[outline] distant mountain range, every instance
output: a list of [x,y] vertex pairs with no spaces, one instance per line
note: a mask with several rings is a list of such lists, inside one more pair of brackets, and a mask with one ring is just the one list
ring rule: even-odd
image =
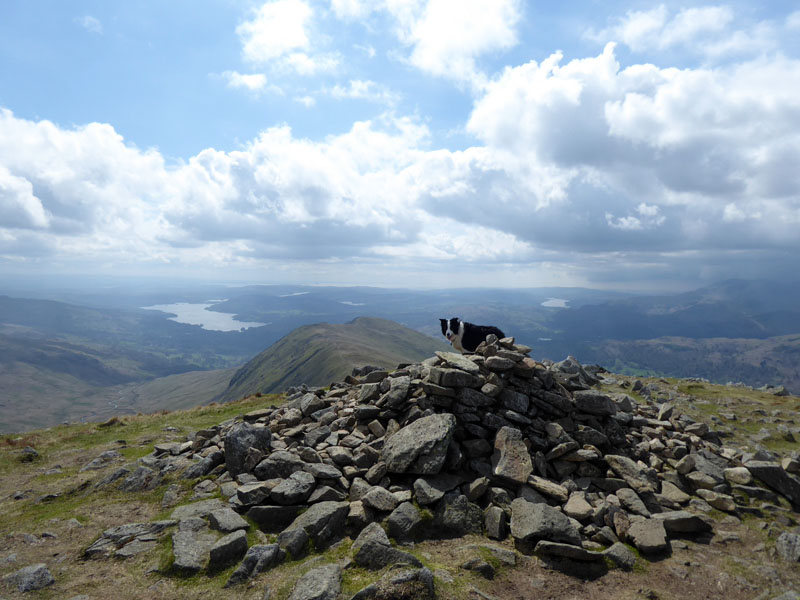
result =
[[436,350],[447,350],[449,345],[391,321],[383,319],[362,317],[345,324],[315,324],[298,328],[255,357],[236,372],[221,399],[225,401],[239,399],[259,392],[266,393],[279,392],[296,385],[323,386],[342,379],[358,366],[370,365],[393,369],[399,364],[417,362],[434,355]]
[[[254,391],[273,391],[296,384],[325,385],[365,362],[391,367],[402,361],[420,360],[444,345],[437,319],[455,316],[480,324],[493,324],[533,349],[533,357],[559,360],[571,354],[585,364],[596,363],[624,373],[707,378],[714,382],[740,381],[753,385],[783,385],[800,394],[800,283],[732,280],[685,293],[648,295],[570,288],[506,290],[469,289],[424,291],[359,287],[273,286],[228,287],[212,285],[133,290],[74,290],[62,294],[70,303],[54,300],[61,292],[50,291],[35,298],[0,296],[0,431],[20,430],[84,418],[97,418],[114,410],[133,412],[175,408],[207,402],[216,397],[237,398]],[[209,310],[232,314],[239,320],[267,323],[241,331],[215,331],[170,320],[170,315],[140,307],[175,302],[210,304]]]

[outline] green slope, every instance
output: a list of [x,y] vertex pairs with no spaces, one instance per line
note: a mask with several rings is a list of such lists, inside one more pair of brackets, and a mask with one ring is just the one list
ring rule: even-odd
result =
[[352,371],[353,367],[368,364],[392,369],[402,362],[416,362],[434,355],[435,350],[449,350],[448,344],[388,320],[361,316],[348,324],[330,324],[324,323],[300,327],[252,359],[237,372],[221,399],[225,401],[238,399],[251,394],[279,392],[293,385],[306,384],[312,386],[323,386],[342,379]]

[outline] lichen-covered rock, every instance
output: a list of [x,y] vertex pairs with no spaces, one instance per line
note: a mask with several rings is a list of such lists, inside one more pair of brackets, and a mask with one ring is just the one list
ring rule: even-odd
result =
[[306,573],[297,581],[288,600],[336,600],[341,590],[341,566],[334,564],[319,567],[312,569]]
[[389,472],[431,475],[439,473],[444,465],[456,422],[455,416],[448,413],[443,414],[436,414],[421,418],[401,429],[386,442],[383,449],[383,459],[388,468]]
[[28,592],[43,589],[48,586],[54,584],[55,580],[52,574],[44,563],[40,563],[23,568],[3,578],[6,583],[12,586],[16,586],[19,592]]
[[255,426],[245,422],[241,422],[230,428],[225,437],[225,461],[226,467],[231,476],[235,477],[244,471],[249,448],[253,448],[265,453],[270,451],[271,432],[269,428],[261,426]]
[[545,504],[535,504],[521,498],[517,498],[511,504],[511,533],[515,542],[521,550],[532,550],[538,541],[543,540],[561,542],[578,546],[581,541],[580,533],[571,520],[556,509]]

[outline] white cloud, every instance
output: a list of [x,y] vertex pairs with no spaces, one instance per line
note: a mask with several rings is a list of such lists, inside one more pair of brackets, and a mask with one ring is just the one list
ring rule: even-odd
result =
[[229,87],[236,88],[243,88],[253,92],[261,91],[266,87],[267,79],[265,75],[260,73],[252,74],[242,74],[235,71],[227,71],[222,74]]
[[370,80],[350,80],[347,86],[336,85],[329,90],[330,96],[337,100],[350,99],[354,99],[387,104],[391,105],[397,102],[398,96],[392,92],[385,86]]
[[339,19],[359,19],[365,17],[372,11],[374,7],[372,2],[365,0],[331,0],[331,8]]
[[242,52],[245,60],[255,65],[268,66],[281,70],[289,70],[305,76],[335,70],[341,59],[335,54],[319,52],[311,43],[311,29],[314,13],[310,5],[303,0],[274,0],[262,4],[259,9],[252,14],[252,18],[240,24],[236,30],[242,44]]
[[76,18],[75,21],[77,23],[87,31],[91,33],[98,34],[103,34],[103,27],[101,22],[97,18],[90,15],[84,15],[84,16]]
[[316,103],[316,99],[309,95],[294,97],[295,101],[303,105],[307,108],[313,107]]
[[31,183],[26,179],[11,174],[8,169],[0,164],[0,220],[6,228],[45,228],[49,222],[49,217],[39,199],[34,195]]
[[790,30],[796,30],[800,29],[800,9],[787,16],[785,23],[786,28]]
[[621,42],[636,52],[661,51],[672,49],[679,49],[715,59],[729,58],[738,55],[753,55],[775,48],[777,35],[774,25],[768,22],[760,22],[743,29],[736,29],[736,14],[729,6],[718,5],[684,8],[673,14],[666,5],[662,4],[649,10],[629,11],[611,26],[601,31],[587,30],[586,36],[602,43],[609,41]]
[[263,4],[251,19],[239,25],[236,30],[242,41],[244,58],[254,63],[267,63],[294,50],[307,48],[309,44],[306,28],[308,22],[312,16],[312,11],[309,5],[301,0],[277,0]]
[[481,54],[510,48],[517,44],[515,27],[520,17],[520,10],[515,0],[431,0],[419,21],[414,25],[410,38],[413,48],[410,58],[411,63],[423,70],[435,75],[470,80],[476,77],[476,60]]

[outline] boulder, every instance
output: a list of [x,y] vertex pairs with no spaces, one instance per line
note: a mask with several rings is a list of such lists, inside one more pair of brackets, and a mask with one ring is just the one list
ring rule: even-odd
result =
[[336,600],[341,590],[341,566],[334,564],[330,564],[308,570],[296,583],[288,600]]
[[231,427],[225,437],[225,460],[226,468],[233,478],[246,470],[245,465],[249,449],[253,448],[265,453],[270,451],[271,432],[269,428],[252,425],[246,422],[242,422]]
[[37,564],[25,567],[3,578],[8,585],[15,586],[21,592],[28,592],[43,589],[48,586],[54,584],[55,580],[52,574],[44,563]]
[[520,430],[512,427],[502,427],[496,434],[492,459],[492,471],[496,477],[514,484],[525,484],[533,469],[531,457]]
[[249,579],[260,573],[268,570],[283,562],[286,555],[284,551],[276,544],[258,545],[250,547],[247,551],[244,558],[240,564],[230,577],[224,586],[226,588],[243,583]]
[[517,498],[511,504],[511,533],[517,546],[524,551],[531,551],[539,540],[545,540],[559,542],[579,546],[581,542],[580,533],[571,520],[557,509],[544,504],[535,504],[521,498]]
[[627,533],[628,538],[638,550],[644,554],[659,554],[668,551],[670,547],[667,538],[664,521],[656,519],[646,519],[631,523]]
[[409,473],[425,475],[438,474],[444,465],[448,450],[455,426],[456,420],[453,414],[445,413],[423,417],[398,431],[385,443],[383,450],[383,459],[391,473]]
[[288,526],[287,530],[303,529],[318,549],[324,549],[334,541],[343,535],[345,522],[349,511],[349,504],[345,502],[336,502],[328,501],[311,505],[307,511],[300,515]]

